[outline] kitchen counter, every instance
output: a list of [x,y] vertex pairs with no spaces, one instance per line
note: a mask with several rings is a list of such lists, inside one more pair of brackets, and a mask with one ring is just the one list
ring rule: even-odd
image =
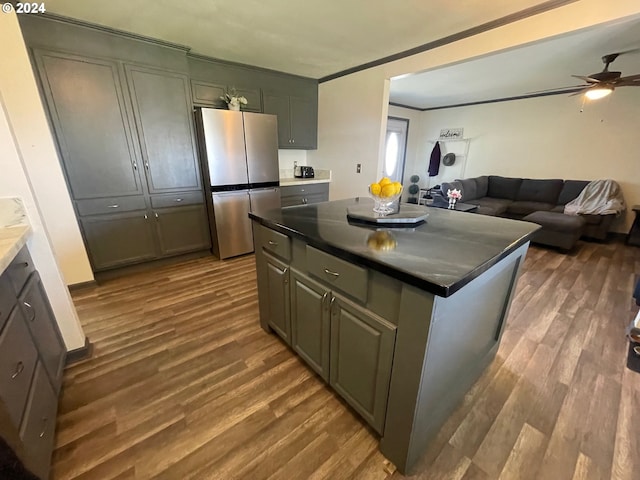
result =
[[250,214],[253,222],[261,328],[277,334],[381,436],[380,450],[403,474],[410,474],[430,442],[494,358],[500,344],[520,270],[526,256],[530,236],[540,227],[530,223],[430,207],[427,222],[413,227],[393,228],[355,223],[347,219],[347,206],[362,205],[374,208],[370,197],[303,205]]
[[293,177],[293,170],[280,170],[280,186],[293,186],[309,184],[325,183],[329,183],[331,180],[331,170],[326,170],[316,169],[314,172],[315,175],[314,178],[299,178]]
[[515,250],[527,242],[532,234],[541,227],[531,223],[495,217],[432,208],[428,208],[429,218],[422,225],[406,228],[383,228],[396,242],[395,250],[379,251],[367,246],[368,237],[377,230],[381,230],[380,226],[358,224],[347,220],[346,211],[348,206],[365,204],[373,206],[372,198],[356,198],[271,211],[261,216],[250,214],[251,218],[276,231],[302,239],[311,245],[346,260],[381,272],[404,282],[440,296],[448,297]]
[[21,200],[14,198],[0,198],[0,274],[4,271],[25,244],[31,232],[31,228],[28,223]]

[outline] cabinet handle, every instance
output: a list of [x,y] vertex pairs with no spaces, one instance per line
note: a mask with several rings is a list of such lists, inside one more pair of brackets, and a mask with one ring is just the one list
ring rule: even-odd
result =
[[278,246],[278,242],[277,242],[270,240],[268,242],[269,245],[274,246]]
[[108,208],[119,208],[119,204],[111,204],[113,205],[108,205]]
[[326,268],[324,268],[324,272],[327,274],[332,276],[336,278],[340,276],[341,275],[337,272],[334,272]]
[[332,296],[330,303],[330,308],[329,306],[330,314],[333,315],[335,314],[334,307],[336,301],[336,297],[334,297]]
[[33,315],[30,319],[29,321],[33,322],[35,320],[36,316],[35,310],[32,305],[25,301],[23,301],[23,305],[33,311]]
[[137,162],[134,162],[133,165],[134,170],[137,170],[138,169]]
[[324,292],[323,296],[322,294],[321,305],[324,310],[325,310],[329,309],[328,308],[326,304],[326,300],[329,292]]
[[149,169],[149,163],[147,162],[145,162],[145,167],[148,171]]
[[284,279],[284,284],[288,284],[288,273],[289,269],[287,268],[286,267],[283,271]]
[[14,373],[11,375],[11,379],[15,379],[16,378],[22,373],[24,369],[24,365],[22,361],[19,361],[16,365],[16,369]]
[[148,215],[146,213],[144,216],[145,221],[146,220],[148,219]]
[[293,139],[292,138],[291,143],[295,143],[295,139]]
[[48,420],[48,418],[47,417],[43,417],[42,420],[42,430],[40,434],[39,433],[39,438],[43,438],[46,432],[46,427]]
[[154,212],[155,218],[158,219],[159,217],[159,216],[157,212]]
[[176,197],[175,202],[182,202],[183,200],[183,198],[177,198]]

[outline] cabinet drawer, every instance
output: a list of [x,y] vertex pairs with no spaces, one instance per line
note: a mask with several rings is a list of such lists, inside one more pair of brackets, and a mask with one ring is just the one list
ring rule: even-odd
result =
[[20,424],[31,382],[32,375],[37,361],[37,351],[26,326],[19,308],[14,309],[0,338],[0,396],[5,404],[11,419],[17,428]]
[[19,295],[31,273],[35,271],[35,267],[28,251],[27,247],[23,247],[11,263],[7,269],[6,272],[13,287],[15,294]]
[[0,333],[5,324],[15,304],[15,294],[7,273],[0,276]]
[[158,208],[173,207],[185,205],[201,204],[204,201],[202,192],[191,192],[179,194],[163,195],[151,196],[151,203],[153,208]]
[[132,196],[128,197],[114,197],[98,199],[79,200],[76,202],[78,213],[83,216],[97,214],[111,214],[120,212],[140,210],[146,209],[145,200],[143,196]]
[[320,279],[335,288],[339,289],[355,298],[363,303],[366,303],[368,287],[368,270],[340,259],[334,256],[323,252],[311,246],[306,246],[307,266],[310,274]]
[[281,197],[291,196],[296,195],[308,196],[314,194],[319,194],[326,193],[328,196],[329,188],[329,183],[313,183],[311,184],[288,186],[281,186]]
[[289,237],[285,235],[260,225],[260,247],[265,250],[287,260],[291,260],[291,242]]
[[55,431],[57,408],[57,398],[48,380],[42,364],[38,363],[20,432],[20,436],[25,447],[29,469],[40,478],[44,479],[48,478]]
[[61,383],[61,378],[66,350],[40,280],[37,272],[32,275],[19,300],[19,304],[41,358],[44,367],[48,374],[52,384],[58,390]]

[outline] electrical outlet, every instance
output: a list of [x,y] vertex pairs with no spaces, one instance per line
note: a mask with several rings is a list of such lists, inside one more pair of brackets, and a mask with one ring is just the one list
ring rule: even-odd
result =
[[361,173],[361,165],[359,162],[357,165],[356,173],[359,173],[357,174]]

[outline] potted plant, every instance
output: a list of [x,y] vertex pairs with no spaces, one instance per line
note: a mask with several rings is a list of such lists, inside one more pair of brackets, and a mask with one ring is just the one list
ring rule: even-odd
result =
[[410,178],[411,184],[408,189],[410,196],[407,203],[419,204],[418,198],[418,194],[420,189],[418,183],[421,178],[417,175],[412,175]]
[[234,111],[240,111],[240,105],[247,105],[248,103],[247,99],[243,96],[239,95],[234,87],[228,92],[224,94],[226,95],[219,97],[226,102],[229,110]]

